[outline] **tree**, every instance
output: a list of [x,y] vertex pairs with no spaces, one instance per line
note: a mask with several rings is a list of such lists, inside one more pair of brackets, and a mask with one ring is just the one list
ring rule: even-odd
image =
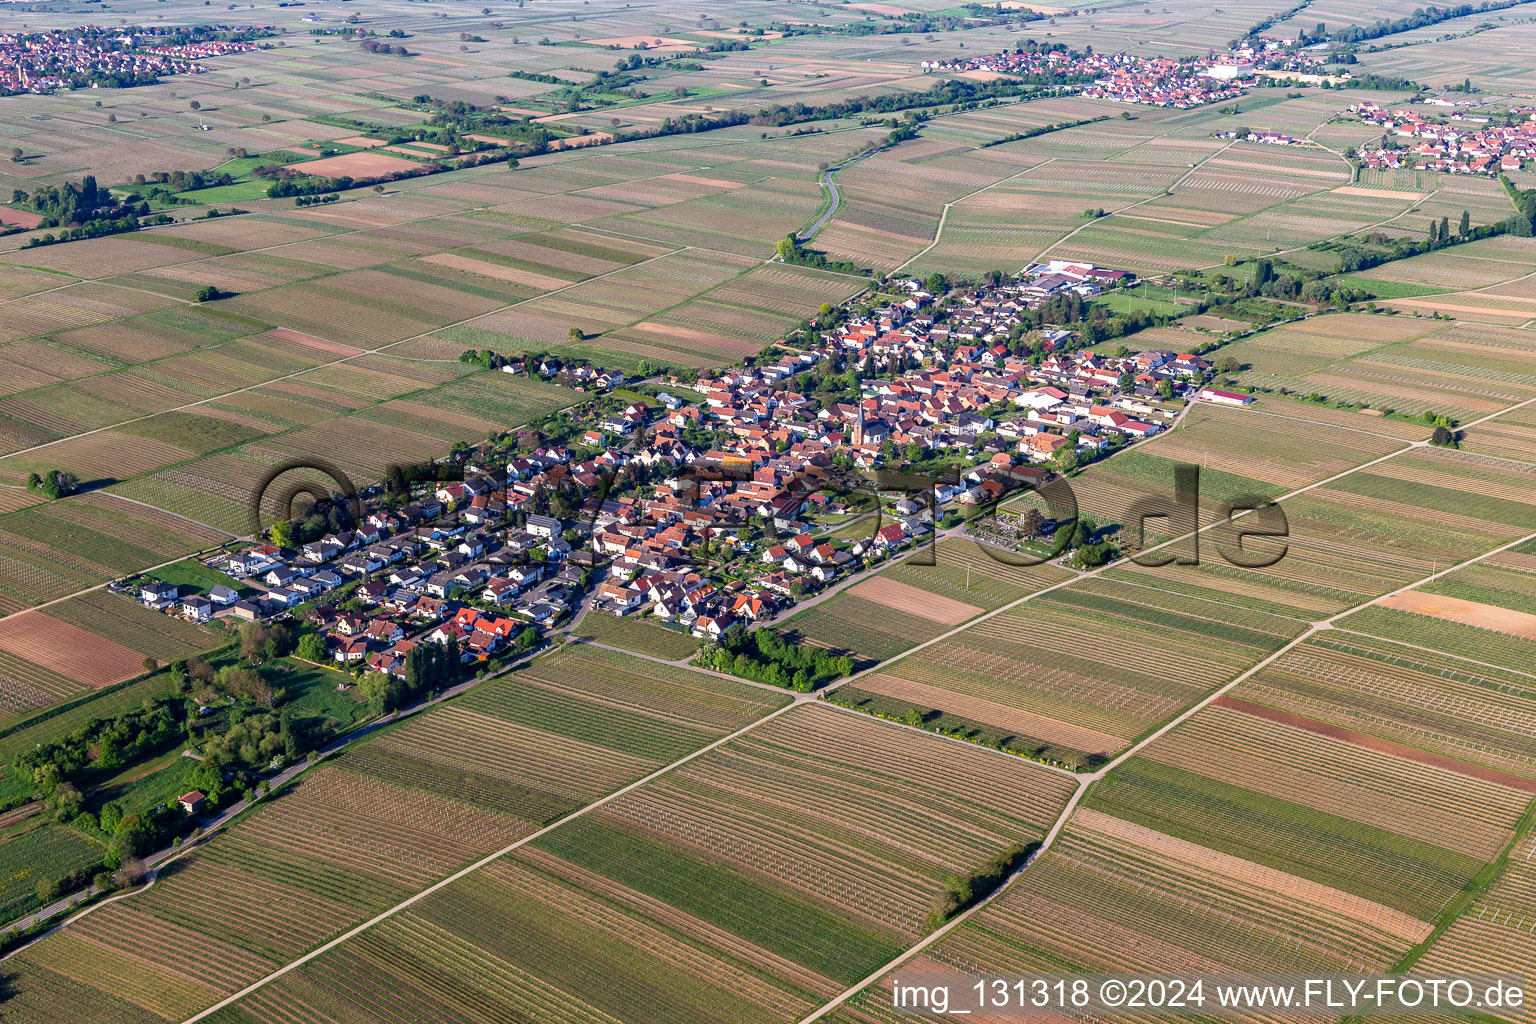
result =
[[1455,434],[1449,429],[1442,425],[1437,425],[1432,433],[1431,443],[1437,446],[1448,447],[1454,447],[1456,444]]
[[573,325],[568,331],[568,336],[571,341],[580,341],[584,339],[585,333],[582,328]]
[[1122,393],[1129,393],[1133,391],[1135,387],[1135,378],[1132,372],[1128,369],[1122,372],[1117,382],[1117,389]]
[[190,102],[189,107],[192,111],[197,111],[201,109],[201,105],[199,101],[194,100]]
[[287,707],[281,712],[279,722],[281,739],[283,743],[285,756],[290,759],[296,759],[302,752],[302,744],[292,707]]
[[1079,458],[1074,446],[1068,444],[1059,446],[1052,455],[1052,462],[1057,471],[1064,475],[1071,472],[1079,466]]
[[923,724],[923,716],[915,707],[909,707],[904,713],[902,717],[902,723],[912,727],[921,727]]
[[1463,210],[1461,214],[1459,229],[1459,236],[1464,239],[1470,235],[1471,228],[1470,223],[1470,216],[1468,210]]
[[948,281],[944,274],[934,270],[925,281],[925,288],[930,292],[936,296],[941,296],[948,290]]
[[141,884],[146,874],[146,870],[141,860],[135,857],[130,857],[122,862],[112,877],[114,882],[119,888],[125,888]]
[[202,287],[194,294],[194,300],[200,303],[215,301],[224,295],[220,289],[212,285],[207,285]]
[[1432,220],[1429,226],[1427,245],[1431,248],[1435,247],[1439,244],[1438,229],[1438,223]]
[[141,669],[146,674],[155,672],[160,667],[158,662],[154,657],[146,656],[141,663]]
[[327,659],[327,650],[325,642],[318,634],[310,633],[302,637],[298,642],[295,653],[297,657],[303,660],[315,663],[324,663]]
[[1044,516],[1037,508],[1028,508],[1021,519],[1021,529],[1026,539],[1033,539],[1040,536],[1044,527]]
[[271,543],[278,548],[288,548],[294,545],[294,528],[291,522],[284,520],[273,524],[268,531],[268,536]]
[[1448,216],[1443,216],[1439,224],[1439,234],[1441,244],[1448,244],[1450,237]]
[[403,696],[404,687],[402,681],[387,673],[374,671],[366,673],[359,682],[359,692],[368,703],[371,713],[381,715],[397,707]]

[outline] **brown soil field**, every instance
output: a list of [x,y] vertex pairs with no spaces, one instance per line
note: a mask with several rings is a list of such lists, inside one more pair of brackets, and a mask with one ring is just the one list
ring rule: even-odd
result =
[[15,225],[28,229],[36,228],[44,219],[41,215],[4,206],[0,206],[0,224]]
[[287,328],[276,328],[268,332],[266,336],[316,349],[331,355],[342,356],[359,354],[365,350]]
[[850,588],[849,594],[905,614],[911,614],[948,626],[957,625],[981,613],[983,608],[948,598],[881,575]]
[[1416,748],[1345,729],[1241,699],[1223,695],[1211,703],[1215,706],[1224,707],[1376,751],[1501,785],[1527,793],[1536,793],[1536,780],[1529,779],[1421,750]]
[[674,49],[693,49],[698,45],[688,39],[649,35],[632,35],[628,36],[585,40],[586,44],[600,46],[616,46],[626,49],[631,49],[637,46],[644,46],[648,51],[659,52]]
[[1164,857],[1193,866],[1236,885],[1239,889],[1253,887],[1317,908],[1327,914],[1338,914],[1367,923],[1410,943],[1421,941],[1432,929],[1431,925],[1398,910],[1317,882],[1245,859],[1229,855],[1128,822],[1101,811],[1080,808],[1073,817],[1073,826],[1123,841],[1156,857]]
[[644,321],[631,327],[629,333],[644,335],[660,335],[680,341],[695,343],[708,354],[719,352],[729,356],[741,356],[755,353],[761,349],[761,344],[738,341],[702,331],[654,321]]
[[[1405,299],[1391,300],[1394,307],[1405,307],[1409,309],[1435,309],[1445,312],[1466,313],[1495,318],[1501,318],[1523,322],[1536,316],[1536,308],[1524,309],[1505,306],[1490,306],[1486,307],[1438,301],[1432,297],[1423,299]],[[1513,297],[1501,296],[1500,298],[1509,300]]]
[[39,612],[25,612],[0,621],[0,648],[94,688],[100,688],[141,674],[142,654],[68,623]]
[[728,189],[735,189],[744,187],[744,183],[680,173],[675,173],[662,176],[667,179]]
[[1431,594],[1418,591],[1410,591],[1381,599],[1375,603],[1385,607],[1421,614],[1536,640],[1536,615],[1452,597]]
[[547,291],[570,286],[572,282],[557,278],[448,253],[422,257],[421,262],[442,266],[512,283]]
[[1092,754],[1110,754],[1126,746],[1126,741],[1118,737],[1062,722],[1006,706],[993,701],[882,673],[876,673],[858,679],[856,688],[930,707],[974,721],[1016,732],[1029,737]]
[[1418,202],[1428,198],[1428,194],[1408,191],[1400,191],[1353,186],[1341,186],[1330,191],[1334,194],[1398,199],[1413,202]]
[[369,149],[386,145],[383,140],[378,140],[360,136],[355,136],[336,140],[338,142],[344,144],[366,149]]
[[412,161],[373,153],[352,153],[286,165],[303,173],[331,177],[347,176],[354,177],[364,177],[379,176],[413,169],[421,165]]

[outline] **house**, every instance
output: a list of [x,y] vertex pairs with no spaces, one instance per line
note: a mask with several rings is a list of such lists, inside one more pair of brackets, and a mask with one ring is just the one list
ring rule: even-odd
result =
[[276,565],[263,575],[261,580],[271,587],[283,587],[289,585],[298,575],[295,569],[285,565]]
[[644,602],[644,595],[640,591],[610,583],[602,583],[595,589],[598,600],[608,605],[618,614],[624,614],[639,607]]
[[368,651],[368,645],[366,640],[360,637],[349,637],[336,640],[332,650],[332,655],[335,661],[345,664],[356,662],[366,658]]
[[177,797],[177,803],[186,814],[195,815],[200,812],[206,800],[206,795],[200,791],[194,790]]
[[560,520],[548,516],[529,514],[526,526],[526,531],[540,538],[551,538],[560,535],[563,531],[563,526]]
[[270,587],[265,596],[266,602],[279,608],[290,608],[305,601],[305,595],[296,589],[285,587]]
[[1203,388],[1194,396],[1196,400],[1234,406],[1245,406],[1252,403],[1254,399],[1251,395],[1210,388]]
[[263,617],[263,611],[259,605],[251,601],[242,600],[235,603],[232,607],[232,615],[236,618],[246,621],[256,621]]
[[380,603],[389,595],[390,585],[386,580],[374,580],[360,586],[354,591],[354,595],[366,604],[372,605]]
[[214,604],[207,598],[193,595],[187,598],[182,603],[182,609],[187,618],[195,622],[205,622],[213,618]]
[[231,556],[227,564],[229,572],[237,576],[245,576],[258,575],[266,571],[277,563],[278,549],[267,545],[258,545]]
[[215,605],[221,607],[231,606],[239,600],[239,595],[234,589],[221,585],[214,585],[207,595],[209,600]]
[[179,588],[175,585],[156,581],[144,585],[140,590],[140,600],[145,606],[159,610],[165,609],[175,604],[179,593]]

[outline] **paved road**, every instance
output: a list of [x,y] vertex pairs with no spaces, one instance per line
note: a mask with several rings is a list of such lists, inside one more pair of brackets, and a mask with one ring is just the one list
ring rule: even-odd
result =
[[821,182],[828,190],[830,197],[830,205],[813,224],[797,235],[798,241],[808,241],[831,219],[837,214],[841,205],[841,195],[834,177],[836,172],[870,156],[880,150],[876,149],[861,153],[826,169],[821,176]]
[[839,168],[828,168],[822,175],[822,184],[828,189],[830,196],[830,205],[815,222],[797,236],[800,241],[806,241],[812,238],[823,225],[839,212],[841,204],[841,195],[833,176],[834,172]]

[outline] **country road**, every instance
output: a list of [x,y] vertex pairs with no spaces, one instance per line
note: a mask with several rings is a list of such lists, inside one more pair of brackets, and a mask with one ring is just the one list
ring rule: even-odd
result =
[[841,195],[833,176],[838,167],[834,167],[826,169],[822,174],[821,183],[829,190],[830,202],[828,207],[815,222],[797,236],[800,241],[808,241],[839,211],[841,204]]

